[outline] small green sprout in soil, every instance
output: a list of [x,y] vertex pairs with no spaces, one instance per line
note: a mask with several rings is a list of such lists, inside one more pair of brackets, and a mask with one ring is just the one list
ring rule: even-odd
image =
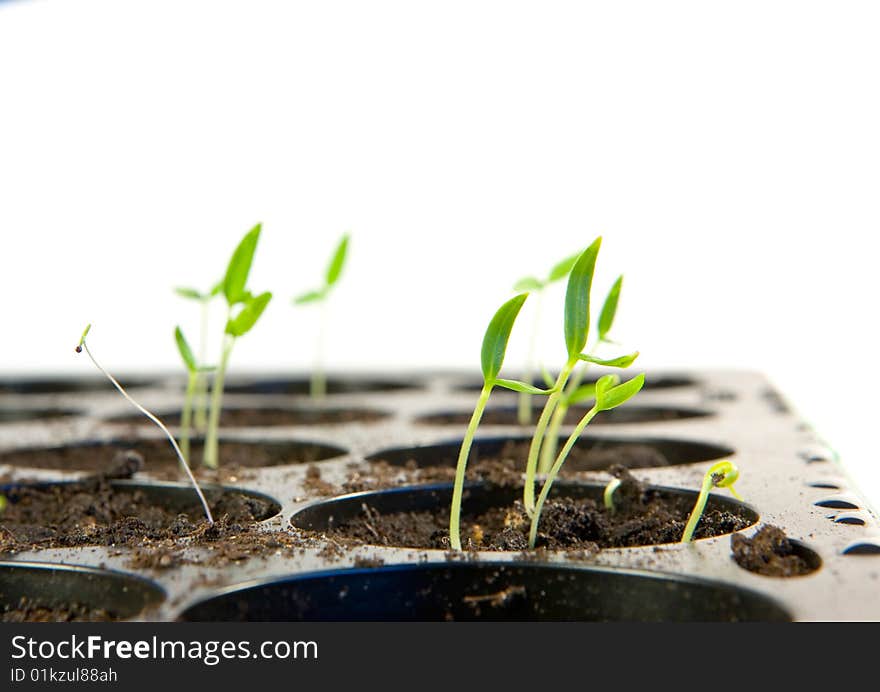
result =
[[[600,379],[604,388],[600,398],[599,384],[579,386],[566,395],[570,376],[581,362],[593,363],[609,367],[627,368],[637,357],[638,353],[605,360],[584,352],[588,339],[590,327],[590,298],[595,265],[602,240],[600,236],[580,254],[570,271],[566,291],[564,311],[564,336],[568,358],[552,385],[551,391],[537,423],[528,454],[523,502],[527,513],[534,521],[536,516],[535,485],[543,445],[550,445],[549,452],[544,452],[546,462],[543,472],[550,474],[544,486],[548,492],[553,478],[582,430],[599,411],[613,408],[623,403],[640,389],[644,381],[644,375],[640,375],[624,384],[617,384],[611,375]],[[564,395],[566,407],[588,398],[594,398],[596,402],[583,418],[559,455],[554,455],[558,433],[554,430],[555,440],[548,433],[548,426]],[[605,339],[615,313],[620,280],[618,280],[605,302],[599,321],[600,340]]]
[[621,384],[618,376],[609,374],[602,377],[595,384],[595,400],[594,404],[578,423],[557,456],[544,482],[532,515],[529,539],[529,548],[534,549],[537,537],[537,531],[543,506],[548,496],[553,483],[567,458],[572,448],[589,422],[600,412],[610,410],[624,403],[640,391],[644,384],[645,377],[642,373],[628,381]]
[[84,351],[95,366],[114,386],[124,398],[155,424],[159,427],[169,440],[200,501],[209,524],[213,525],[214,521],[207,502],[201,489],[192,472],[187,460],[173,436],[164,424],[153,414],[133,399],[113,376],[99,364],[89,349],[86,339],[92,324],[88,324],[82,334],[80,340],[75,349],[78,354]]
[[604,490],[603,495],[603,502],[605,509],[612,513],[615,511],[614,500],[614,493],[621,484],[620,478],[614,477],[609,481]]
[[502,305],[494,315],[485,333],[481,353],[481,366],[484,383],[461,446],[457,462],[450,515],[449,532],[450,547],[454,550],[461,550],[460,525],[461,506],[466,468],[473,440],[493,388],[497,385],[514,391],[542,395],[550,394],[552,390],[543,390],[524,382],[499,378],[510,335],[516,319],[528,295],[524,293],[514,297]]
[[0,494],[0,516],[4,512],[8,503],[7,499],[6,499],[5,495]]
[[[529,276],[520,279],[514,286],[513,290],[517,292],[528,292],[535,295],[533,317],[528,352],[523,375],[523,381],[531,383],[534,379],[534,368],[537,337],[540,331],[541,317],[541,308],[545,290],[549,285],[567,277],[578,258],[577,253],[555,264],[545,279]],[[522,425],[529,425],[532,421],[532,395],[527,392],[520,392],[518,403],[518,422]]]
[[261,231],[261,224],[258,224],[244,236],[231,257],[222,284],[222,292],[227,304],[227,317],[224,332],[220,360],[213,383],[207,432],[205,442],[203,464],[210,468],[218,468],[219,464],[218,441],[219,425],[225,377],[232,349],[237,339],[249,332],[263,313],[272,297],[272,292],[265,292],[255,296],[246,287],[248,277]]
[[350,236],[346,233],[340,240],[332,256],[325,273],[324,283],[322,287],[316,290],[309,291],[294,298],[292,302],[296,305],[303,305],[316,303],[320,305],[320,321],[317,340],[315,362],[310,381],[310,394],[313,399],[322,399],[326,393],[326,377],[324,371],[324,343],[326,327],[328,298],[333,287],[338,281],[342,273],[346,260]]
[[190,439],[192,424],[194,401],[199,382],[212,368],[199,364],[194,355],[191,348],[179,326],[175,330],[175,340],[182,360],[187,371],[187,383],[180,423],[180,446],[184,456],[188,461],[190,458]]
[[[218,281],[210,291],[203,293],[194,288],[186,287],[178,287],[174,289],[176,294],[180,297],[198,302],[200,307],[200,323],[198,353],[198,362],[203,363],[207,361],[207,354],[209,304],[213,299],[221,294],[223,289],[223,281]],[[194,426],[199,431],[204,431],[207,423],[208,393],[208,378],[206,373],[199,373],[196,378],[194,401]]]
[[682,536],[681,543],[687,543],[692,542],[694,533],[703,514],[712,487],[727,487],[735,498],[742,500],[741,496],[734,490],[733,484],[739,479],[739,470],[733,462],[725,460],[714,464],[705,474],[697,500],[689,518]]

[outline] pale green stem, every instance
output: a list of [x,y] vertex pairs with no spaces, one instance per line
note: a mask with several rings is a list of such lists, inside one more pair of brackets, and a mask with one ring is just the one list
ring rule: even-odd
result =
[[690,543],[693,539],[693,535],[701,518],[706,506],[710,491],[713,486],[713,476],[707,473],[703,480],[702,486],[696,502],[694,508],[691,513],[682,536],[681,543]]
[[93,363],[112,383],[124,398],[161,429],[169,440],[201,503],[209,525],[214,523],[209,507],[200,487],[192,473],[185,457],[173,436],[164,424],[153,414],[138,403],[128,394],[114,377],[97,362],[83,338],[81,345]]
[[605,487],[603,495],[603,502],[606,509],[610,512],[614,512],[615,511],[613,495],[621,483],[621,479],[614,477]]
[[198,371],[188,371],[188,379],[182,412],[180,422],[180,446],[184,456],[188,461],[190,458],[190,440],[192,420],[193,404],[193,397],[199,375]]
[[[196,375],[195,402],[195,428],[199,431],[204,431],[207,423],[208,389],[208,375],[204,372],[198,372]],[[209,309],[209,304],[207,300],[201,300],[201,315],[199,357],[198,365],[204,367],[207,363],[207,340]]]
[[560,399],[566,383],[573,369],[577,363],[577,359],[570,359],[560,373],[554,386],[556,391],[549,396],[538,422],[530,445],[527,463],[523,502],[527,513],[531,517],[534,511],[535,506],[534,487],[540,449],[548,423]]
[[[565,389],[565,395],[561,397],[559,403],[554,411],[548,430],[541,448],[541,455],[538,469],[540,473],[547,473],[557,452],[558,447],[559,431],[564,422],[566,416],[569,409],[568,398],[579,388],[588,368],[588,363],[583,363],[580,368],[575,369]],[[601,342],[597,341],[590,352],[594,352]]]
[[324,370],[324,345],[326,329],[327,313],[328,310],[327,305],[328,298],[324,298],[321,302],[320,309],[318,334],[317,339],[315,361],[311,377],[310,386],[310,394],[312,399],[316,400],[320,400],[324,398],[326,394],[326,378]]
[[205,441],[203,462],[205,466],[216,469],[219,465],[218,444],[219,425],[222,403],[225,375],[230,354],[235,341],[234,337],[224,334],[224,342],[219,366],[216,373],[211,394],[211,406],[209,414],[208,426]]
[[485,382],[463,439],[457,462],[450,513],[449,530],[450,547],[454,550],[461,551],[460,524],[461,507],[466,468],[473,440],[495,382]]
[[[536,351],[537,336],[540,331],[541,307],[543,295],[543,290],[539,290],[536,297],[534,315],[532,329],[524,372],[523,381],[529,384],[533,384],[534,374],[534,367]],[[518,421],[520,425],[529,425],[532,421],[532,395],[527,392],[520,392],[518,402]]]
[[529,539],[529,547],[534,549],[541,511],[555,479],[574,445],[586,426],[599,411],[594,405],[584,416],[572,432],[556,459],[545,480],[531,519],[531,523]]

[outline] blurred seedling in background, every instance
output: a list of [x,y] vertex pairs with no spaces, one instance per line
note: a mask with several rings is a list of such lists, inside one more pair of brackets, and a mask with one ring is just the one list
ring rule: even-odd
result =
[[460,514],[467,463],[474,437],[493,388],[499,386],[516,391],[539,395],[548,395],[553,390],[542,390],[529,383],[499,378],[510,335],[516,319],[529,294],[525,293],[512,298],[501,306],[492,318],[484,336],[481,353],[481,366],[484,383],[461,446],[457,462],[450,515],[449,536],[451,549],[461,550],[460,529]]
[[99,364],[89,349],[86,339],[91,327],[90,323],[85,329],[75,350],[79,353],[85,351],[89,358],[98,370],[110,381],[123,397],[156,425],[166,435],[191,483],[201,503],[207,520],[210,525],[214,523],[208,504],[200,487],[193,474],[186,458],[173,436],[164,424],[153,414],[133,399],[113,376]]
[[187,460],[191,459],[190,452],[190,439],[192,427],[194,400],[199,381],[203,379],[213,368],[202,365],[196,359],[181,329],[178,325],[175,329],[175,340],[182,360],[187,372],[187,383],[180,421],[180,446],[184,456]]
[[[176,294],[180,297],[198,302],[200,309],[200,324],[198,348],[198,363],[205,363],[207,359],[208,323],[210,302],[222,293],[224,283],[220,280],[209,292],[201,293],[196,289],[188,287],[178,287],[174,289]],[[206,373],[199,373],[196,378],[193,401],[194,415],[194,425],[197,430],[204,431],[207,422],[208,386],[208,378]]]
[[[580,255],[577,253],[556,264],[551,270],[546,278],[542,280],[532,276],[522,278],[514,285],[513,290],[519,293],[526,292],[535,295],[531,331],[526,361],[523,373],[523,380],[531,384],[535,378],[534,371],[537,339],[541,325],[541,310],[545,289],[551,284],[563,279],[568,275]],[[520,425],[529,425],[532,421],[532,395],[527,392],[521,392],[518,401],[518,421]]]
[[557,449],[560,430],[570,407],[590,399],[594,398],[595,383],[580,384],[591,363],[599,364],[607,367],[624,368],[631,366],[639,354],[638,352],[613,359],[604,360],[595,356],[596,350],[604,343],[612,343],[607,337],[615,319],[623,278],[622,274],[617,279],[608,293],[597,321],[597,339],[588,352],[594,355],[581,355],[583,363],[575,369],[567,385],[560,395],[559,401],[554,411],[543,442],[538,468],[538,473],[547,473],[552,465]]
[[689,543],[693,541],[694,533],[704,512],[712,487],[727,488],[736,499],[743,500],[732,486],[739,479],[739,470],[733,462],[725,460],[715,463],[705,474],[697,500],[688,520],[682,536],[681,543]]
[[340,240],[335,250],[325,273],[324,284],[321,288],[307,292],[294,298],[292,302],[296,305],[319,304],[320,308],[319,326],[316,345],[315,363],[310,380],[310,394],[313,399],[322,399],[326,393],[326,378],[324,368],[324,344],[328,307],[328,298],[332,288],[338,281],[345,265],[350,236],[346,233]]
[[261,231],[261,224],[258,224],[244,236],[231,257],[222,284],[222,292],[227,304],[227,313],[219,364],[216,371],[212,389],[207,431],[205,441],[203,463],[210,468],[217,468],[219,464],[218,441],[220,417],[225,378],[230,356],[236,340],[250,331],[263,313],[272,297],[271,292],[265,292],[255,296],[246,288],[248,278]]
[[[552,385],[551,391],[540,416],[529,448],[523,501],[527,514],[534,519],[536,507],[535,500],[535,482],[542,445],[549,443],[547,428],[563,396],[570,378],[577,365],[584,361],[612,367],[626,367],[636,359],[637,353],[608,360],[603,360],[583,352],[588,340],[590,325],[590,297],[595,266],[602,239],[599,237],[579,255],[569,274],[565,298],[563,330],[568,358]],[[591,397],[596,398],[596,402],[578,425],[581,431],[598,411],[609,409],[596,407],[602,405],[598,399],[598,382],[594,388],[591,384],[585,389],[578,387],[567,397],[566,406]],[[555,458],[560,467],[568,454],[570,447]],[[609,395],[605,403],[616,400],[622,390],[617,390],[612,397],[611,391],[602,393]],[[599,330],[600,334],[607,333],[606,324],[600,317],[603,327]],[[545,471],[551,473],[555,463]],[[605,387],[612,381],[605,379]],[[624,401],[620,401],[609,408],[619,405]],[[626,387],[628,383],[618,387]]]

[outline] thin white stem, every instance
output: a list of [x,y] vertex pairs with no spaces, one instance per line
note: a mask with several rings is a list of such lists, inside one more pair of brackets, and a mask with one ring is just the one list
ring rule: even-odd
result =
[[179,460],[198,496],[209,524],[213,525],[214,521],[207,502],[198,483],[193,475],[189,466],[174,437],[163,423],[155,416],[132,398],[112,375],[99,364],[90,351],[84,339],[81,344],[92,362],[112,383],[124,398],[161,429],[169,440]]
[[319,324],[316,345],[315,360],[312,373],[310,387],[310,395],[315,400],[322,400],[326,394],[326,377],[324,371],[324,352],[326,335],[329,295],[321,301],[320,305]]

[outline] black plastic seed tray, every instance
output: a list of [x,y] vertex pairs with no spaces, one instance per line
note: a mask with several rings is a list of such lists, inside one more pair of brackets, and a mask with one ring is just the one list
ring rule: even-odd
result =
[[[742,569],[732,557],[730,534],[681,544],[606,549],[594,554],[493,552],[454,554],[441,550],[364,546],[336,549],[318,533],[369,506],[376,512],[412,510],[449,503],[450,486],[442,483],[339,496],[320,494],[306,476],[317,466],[324,487],[338,487],[379,460],[402,467],[452,464],[480,383],[465,374],[353,376],[331,378],[326,399],[317,406],[308,399],[306,381],[278,374],[231,379],[224,410],[262,410],[249,420],[229,417],[222,439],[263,461],[263,466],[221,473],[207,493],[240,492],[270,500],[263,531],[314,537],[300,547],[218,566],[206,562],[135,570],[131,565],[132,544],[37,550],[0,556],[0,612],[24,597],[50,606],[70,598],[125,618],[156,620],[431,620],[435,619],[692,620],[880,620],[880,531],[876,515],[853,488],[831,450],[797,416],[764,376],[747,371],[649,373],[647,386],[633,401],[590,426],[580,445],[606,448],[635,443],[655,449],[665,460],[664,466],[631,469],[636,476],[672,495],[695,498],[706,470],[717,460],[731,458],[740,468],[742,504],[720,489],[713,492],[711,505],[729,508],[751,524],[739,533],[749,536],[766,523],[782,528],[812,571],[796,578],[767,577]],[[70,481],[91,474],[122,450],[164,445],[158,431],[130,416],[135,412],[105,382],[83,378],[21,379],[0,380],[0,473],[8,493],[21,483]],[[480,428],[473,454],[491,454],[511,439],[528,439],[530,430],[515,424],[516,394],[498,390],[489,404],[495,418]],[[183,399],[179,377],[122,377],[142,404],[171,419]],[[176,484],[147,466],[131,480],[117,482],[140,487],[154,500],[172,507],[192,496],[182,477]],[[575,497],[599,497],[609,475],[602,471],[586,471],[559,483],[559,492]],[[467,503],[491,503],[516,492],[478,484],[470,486]],[[57,460],[73,447],[85,447],[93,463],[66,466]],[[297,422],[284,424],[282,412],[299,411]]]

